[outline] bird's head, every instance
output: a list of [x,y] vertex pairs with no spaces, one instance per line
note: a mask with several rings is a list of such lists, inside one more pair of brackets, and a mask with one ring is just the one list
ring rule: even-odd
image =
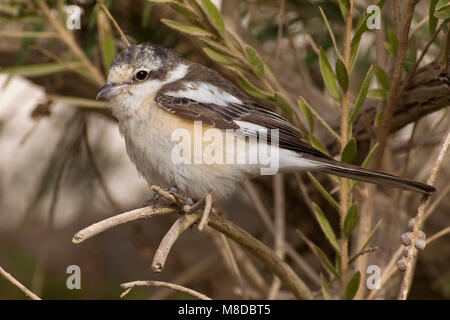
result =
[[101,98],[115,101],[121,104],[130,100],[137,104],[141,103],[148,97],[154,94],[164,85],[182,78],[187,72],[188,67],[178,55],[172,51],[150,43],[142,43],[144,44],[134,45],[129,47],[116,56],[111,65],[106,83],[100,90],[97,96],[97,100]]

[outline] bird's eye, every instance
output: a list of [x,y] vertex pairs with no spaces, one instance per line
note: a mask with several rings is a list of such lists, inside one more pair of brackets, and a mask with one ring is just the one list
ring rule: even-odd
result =
[[138,71],[135,75],[135,79],[141,81],[147,80],[146,79],[148,75],[148,72],[144,70],[142,70]]

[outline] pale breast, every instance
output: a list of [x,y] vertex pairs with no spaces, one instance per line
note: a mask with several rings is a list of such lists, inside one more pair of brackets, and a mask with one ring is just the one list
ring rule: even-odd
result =
[[[193,122],[184,120],[162,109],[156,105],[152,104],[145,108],[141,108],[132,116],[119,120],[119,128],[125,139],[126,147],[129,156],[135,165],[138,171],[147,181],[150,185],[155,184],[165,188],[177,186],[185,193],[196,199],[203,197],[208,191],[214,191],[216,198],[223,198],[234,192],[238,182],[250,175],[255,175],[258,166],[226,164],[226,153],[230,154],[230,148],[234,148],[235,153],[236,145],[231,146],[224,143],[222,162],[214,164],[214,159],[208,159],[208,153],[204,151],[211,143],[199,141],[207,136],[206,131],[211,127],[202,127],[200,133]],[[182,158],[176,148],[184,145],[184,151],[190,149],[186,160],[186,153],[182,152]],[[202,148],[196,152],[195,148],[198,148],[198,142]],[[193,142],[197,140],[197,147]],[[187,143],[191,147],[186,147]]]

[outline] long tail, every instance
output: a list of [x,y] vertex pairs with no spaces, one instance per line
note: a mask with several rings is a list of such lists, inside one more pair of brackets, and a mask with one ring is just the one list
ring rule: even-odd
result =
[[325,159],[312,156],[307,159],[318,164],[317,171],[331,174],[365,182],[376,184],[384,185],[426,194],[436,191],[435,187],[412,180],[388,174],[373,170],[365,169],[359,166],[344,163],[331,159]]

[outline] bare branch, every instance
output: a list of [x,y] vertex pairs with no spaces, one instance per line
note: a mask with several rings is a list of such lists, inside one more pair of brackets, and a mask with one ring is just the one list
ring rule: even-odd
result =
[[146,286],[163,287],[189,294],[194,297],[201,300],[213,300],[207,296],[196,291],[179,285],[166,282],[158,281],[134,281],[132,282],[124,283],[119,286],[125,290],[120,297],[122,298],[130,292],[132,288],[139,286]]
[[170,251],[173,245],[182,233],[187,229],[201,217],[200,213],[199,212],[195,213],[187,214],[181,216],[172,226],[162,240],[155,254],[152,265],[152,270],[155,272],[160,272],[163,270],[165,262]]
[[0,268],[0,274],[4,277],[15,286],[19,288],[22,292],[30,298],[34,300],[41,300],[41,298],[40,298],[28,289],[18,281],[10,274],[5,271],[1,266]]
[[[413,271],[417,256],[417,251],[416,244],[419,237],[419,232],[422,227],[424,221],[425,215],[425,207],[428,201],[428,196],[423,196],[420,203],[416,217],[414,219],[414,225],[412,233],[412,239],[411,244],[407,247],[408,253],[406,264],[406,269],[404,273],[403,280],[400,291],[399,295],[399,299],[406,300],[410,288],[413,275]],[[450,142],[450,131],[449,131],[443,144],[434,166],[431,172],[429,179],[427,180],[427,184],[433,185],[438,171],[445,156]]]
[[96,235],[116,226],[133,221],[138,219],[147,218],[151,218],[158,215],[162,215],[170,213],[174,213],[178,211],[173,208],[167,208],[155,209],[151,206],[141,208],[137,209],[117,215],[93,224],[90,226],[76,233],[71,241],[76,244],[80,243]]

